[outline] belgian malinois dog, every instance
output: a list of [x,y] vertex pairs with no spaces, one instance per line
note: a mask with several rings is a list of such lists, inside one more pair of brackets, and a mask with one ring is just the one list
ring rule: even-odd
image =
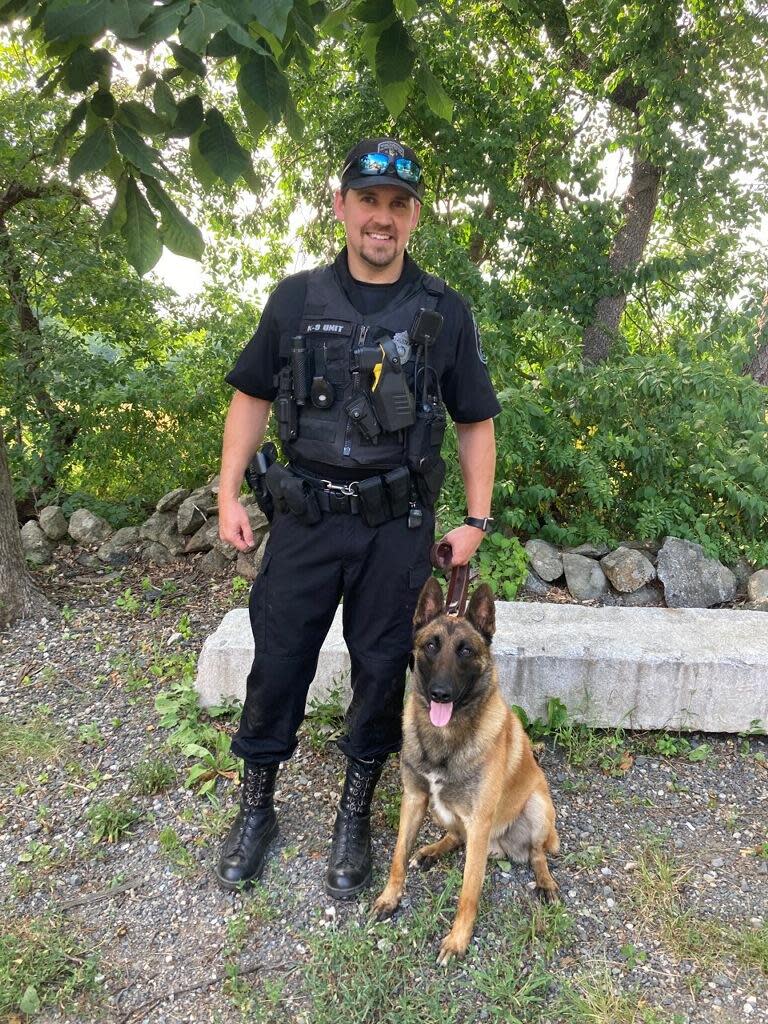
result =
[[487,584],[481,584],[472,595],[465,618],[444,614],[443,595],[438,581],[430,577],[421,592],[414,618],[415,641],[412,685],[404,710],[401,772],[404,789],[398,835],[388,882],[371,911],[381,921],[397,909],[404,891],[408,855],[428,808],[447,833],[436,843],[420,848],[410,864],[426,868],[451,851],[466,843],[466,860],[456,918],[439,951],[438,964],[442,965],[466,953],[473,931],[488,854],[531,863],[540,896],[551,903],[557,899],[558,887],[549,870],[545,853],[556,854],[559,849],[554,807],[545,776],[536,761],[520,720],[504,704],[490,650],[496,622],[493,595]]

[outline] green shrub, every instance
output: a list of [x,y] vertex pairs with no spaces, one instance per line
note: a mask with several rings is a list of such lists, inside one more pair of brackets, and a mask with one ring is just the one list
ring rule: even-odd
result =
[[669,533],[701,544],[710,556],[733,561],[742,553],[759,565],[768,562],[768,543],[763,539],[768,518],[768,433],[765,416],[765,389],[721,363],[704,359],[687,363],[671,353],[624,357],[593,368],[561,364],[547,368],[537,380],[516,378],[499,392],[503,410],[497,421],[498,455],[494,511],[504,527],[527,536],[541,536],[555,543],[614,542],[624,539],[658,539]]

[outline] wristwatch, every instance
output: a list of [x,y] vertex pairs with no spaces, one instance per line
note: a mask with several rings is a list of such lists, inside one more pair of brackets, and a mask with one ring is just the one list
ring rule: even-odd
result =
[[476,517],[468,516],[462,521],[467,525],[480,529],[485,533],[488,534],[492,533],[495,528],[495,520],[491,517],[480,518]]

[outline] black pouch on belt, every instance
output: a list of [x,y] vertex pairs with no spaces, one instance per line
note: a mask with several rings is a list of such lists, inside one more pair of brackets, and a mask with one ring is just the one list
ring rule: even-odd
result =
[[376,527],[388,521],[392,518],[387,492],[380,476],[376,476],[360,481],[357,486],[362,519],[369,527]]
[[322,517],[316,492],[307,481],[289,474],[289,480],[282,482],[282,492],[288,509],[303,525],[313,525],[320,521]]
[[280,463],[274,462],[268,468],[264,475],[264,479],[267,489],[273,500],[275,510],[279,513],[284,514],[288,509],[285,497],[283,491],[283,482],[293,479],[292,474]]
[[432,507],[436,501],[445,478],[446,466],[443,458],[437,457],[434,462],[426,471],[419,474],[414,474],[414,479],[419,497],[425,505]]
[[389,501],[392,519],[408,514],[410,503],[410,485],[411,475],[407,467],[401,466],[388,472],[383,476],[383,480]]

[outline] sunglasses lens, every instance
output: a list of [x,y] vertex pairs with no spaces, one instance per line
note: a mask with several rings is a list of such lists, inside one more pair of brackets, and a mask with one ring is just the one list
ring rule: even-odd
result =
[[359,160],[359,170],[362,175],[376,175],[385,174],[389,165],[389,157],[385,154],[381,153],[372,153],[362,156]]
[[403,180],[415,184],[420,180],[421,174],[421,169],[418,164],[411,160],[406,158],[397,158],[395,161],[396,174]]

